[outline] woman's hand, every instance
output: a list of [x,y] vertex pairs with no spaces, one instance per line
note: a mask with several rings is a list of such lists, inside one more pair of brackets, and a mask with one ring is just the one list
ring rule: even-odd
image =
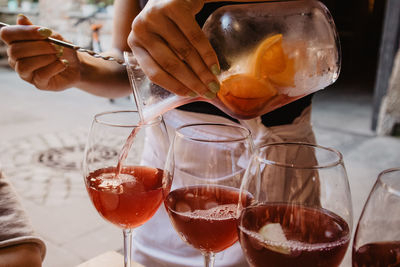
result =
[[200,95],[210,99],[214,99],[219,88],[219,84],[215,75],[219,74],[219,69],[218,60],[214,50],[203,32],[195,20],[195,15],[200,11],[204,4],[204,0],[149,0],[145,7],[134,20],[132,24],[132,30],[129,36],[128,43],[136,57],[145,74],[155,83],[179,95],[186,95],[193,96]]
[[17,25],[2,28],[0,32],[0,38],[7,44],[8,48],[7,52],[10,66],[15,70],[22,79],[32,84],[41,90],[60,91],[72,86],[80,80],[79,61],[76,52],[70,49],[64,49],[47,41],[43,40],[50,36],[62,40],[64,39],[59,34],[52,34],[51,30],[33,25],[24,15],[19,15],[17,19]]

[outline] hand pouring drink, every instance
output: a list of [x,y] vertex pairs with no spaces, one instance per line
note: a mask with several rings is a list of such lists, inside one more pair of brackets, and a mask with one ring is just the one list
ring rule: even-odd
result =
[[143,120],[149,120],[175,107],[195,101],[205,101],[213,104],[229,115],[238,119],[250,119],[267,113],[291,102],[330,85],[337,80],[340,69],[340,50],[338,37],[332,17],[324,5],[317,1],[288,1],[225,6],[214,12],[205,23],[203,30],[217,53],[221,68],[221,73],[218,78],[221,86],[216,98],[211,100],[199,97],[178,96],[152,83],[145,75],[138,64],[132,53],[125,53],[125,60],[138,108]]

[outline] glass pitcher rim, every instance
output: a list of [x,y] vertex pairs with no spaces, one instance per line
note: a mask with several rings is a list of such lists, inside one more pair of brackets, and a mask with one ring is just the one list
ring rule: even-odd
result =
[[[97,113],[94,117],[94,122],[99,124],[113,127],[130,128],[146,126],[150,126],[155,125],[161,122],[162,122],[162,116],[159,116],[153,119],[154,120],[147,121],[143,123],[140,118],[140,112],[136,110],[116,110],[114,111],[106,111],[99,113]],[[102,120],[100,118],[105,115],[117,114],[118,113],[137,113],[139,117],[139,119],[137,123],[113,123]]]
[[[237,9],[239,10],[243,8],[243,6],[249,6],[256,9],[260,6],[283,5],[281,4],[288,5],[296,5],[307,4],[307,7],[316,7],[320,9],[325,9],[326,5],[319,0],[280,0],[278,1],[263,1],[257,2],[259,1],[243,2],[231,2],[227,4],[217,8],[213,13],[216,13],[216,11],[223,11],[226,9]],[[269,14],[269,16],[279,16],[281,15]],[[291,11],[291,13],[297,14],[295,12]]]
[[[254,155],[258,161],[262,163],[267,165],[271,165],[288,168],[297,169],[324,169],[334,167],[343,164],[343,156],[339,150],[333,148],[311,143],[303,142],[275,142],[273,143],[269,143],[258,146],[256,148]],[[278,161],[270,160],[260,157],[260,151],[268,147],[278,146],[280,145],[294,145],[298,146],[311,147],[330,152],[336,155],[336,159],[328,161],[327,163],[322,164],[318,163],[318,162],[311,166],[296,166],[295,164],[291,164]]]
[[136,57],[134,53],[132,52],[134,51],[123,51],[123,55],[125,63],[126,66],[128,67],[133,64],[129,62],[131,61],[129,60],[134,60],[135,63],[137,63]]
[[[241,125],[237,125],[232,123],[220,123],[204,122],[200,122],[198,123],[190,123],[182,125],[176,129],[176,135],[188,140],[200,142],[219,143],[229,143],[234,142],[243,141],[249,138],[250,137],[251,139],[251,131],[247,128]],[[232,127],[243,130],[245,133],[245,135],[241,137],[234,138],[230,138],[217,140],[209,140],[211,139],[193,137],[186,135],[181,132],[180,131],[185,128],[196,126],[202,126],[200,125],[207,126],[205,125],[216,126]]]

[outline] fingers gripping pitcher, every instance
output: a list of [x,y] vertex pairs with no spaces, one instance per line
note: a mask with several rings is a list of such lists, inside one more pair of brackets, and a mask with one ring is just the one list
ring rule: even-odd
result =
[[267,113],[316,91],[324,88],[335,82],[339,75],[341,59],[339,39],[333,20],[327,8],[321,3],[317,1],[286,1],[232,5],[219,8],[206,21],[203,30],[217,54],[221,69],[218,79],[220,83],[220,89],[215,99],[207,99],[200,96],[196,97],[180,96],[172,93],[153,83],[146,77],[132,53],[125,53],[125,60],[138,109],[144,121],[149,120],[169,110],[184,104],[197,101],[205,101],[214,105],[229,115],[237,119],[250,119]]

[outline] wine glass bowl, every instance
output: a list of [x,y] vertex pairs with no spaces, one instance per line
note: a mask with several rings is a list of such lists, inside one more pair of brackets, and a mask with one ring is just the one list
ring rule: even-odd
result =
[[[124,244],[125,266],[130,266],[131,244],[131,229],[138,227],[151,218],[158,209],[169,189],[169,180],[165,179],[163,170],[169,142],[166,128],[161,117],[155,119],[146,123],[141,123],[139,114],[135,111],[113,111],[99,114],[95,116],[89,133],[84,155],[83,166],[84,181],[90,198],[93,205],[101,216],[107,221],[123,229],[125,243]],[[158,158],[157,161],[145,160],[149,158]]]
[[357,226],[356,232],[354,237],[352,255],[352,263],[354,267],[370,266],[372,267],[395,266],[400,266],[400,173],[400,168],[391,168],[383,171],[379,174],[375,184],[372,189],[365,204]]
[[106,220],[123,229],[128,229],[135,228],[141,225],[151,218],[158,209],[163,200],[163,189],[162,185],[163,171],[160,169],[141,166],[130,166],[122,168],[120,174],[116,177],[117,167],[108,167],[100,169],[90,173],[87,177],[86,182],[87,190],[94,206],[101,216]]
[[[232,124],[204,123],[185,125],[177,129],[175,137],[171,144],[166,164],[165,171],[173,181],[171,190],[164,202],[169,217],[176,231],[185,242],[201,252],[205,257],[206,266],[212,266],[215,254],[231,246],[238,240],[237,227],[239,192],[242,177],[248,162],[248,157],[253,149],[253,145],[249,130],[241,126]],[[244,203],[249,202],[251,198],[242,198]],[[246,203],[241,204],[246,207]]]
[[274,143],[261,146],[252,158],[243,179],[241,190],[242,194],[249,193],[254,196],[252,205],[243,208],[238,222],[239,240],[250,266],[264,266],[267,261],[271,267],[300,266],[339,266],[346,252],[351,235],[352,223],[352,211],[350,191],[345,169],[341,154],[336,150],[316,145],[303,143]]

